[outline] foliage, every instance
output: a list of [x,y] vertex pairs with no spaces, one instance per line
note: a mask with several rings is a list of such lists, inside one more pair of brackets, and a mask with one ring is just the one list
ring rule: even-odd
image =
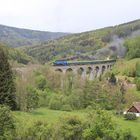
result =
[[11,66],[12,64],[14,68],[14,63],[25,64],[25,65],[29,63],[35,63],[36,62],[37,64],[37,61],[33,58],[25,53],[21,50],[16,49],[12,48],[10,48],[4,44],[0,44],[1,48],[6,52],[7,52],[8,61],[9,59],[11,64]]
[[72,107],[68,104],[64,105],[63,105],[61,110],[66,111],[72,111]]
[[13,27],[3,26],[5,25],[0,25],[0,41],[6,43],[8,46],[13,47],[27,46],[50,40],[55,39],[59,37],[61,37],[68,34],[64,33],[58,33],[38,31],[31,30],[25,29],[21,29]]
[[12,114],[9,108],[5,106],[1,105],[0,106],[0,139],[3,140],[12,140],[13,138],[13,136],[15,132],[15,126]]
[[9,106],[10,108],[14,110],[15,108],[16,110],[16,99],[15,92],[16,92],[14,80],[13,74],[6,54],[0,46],[0,104],[4,104]]
[[124,115],[124,118],[127,120],[136,120],[137,118],[135,114],[133,113],[128,113]]
[[84,123],[82,123],[82,121],[76,116],[65,116],[67,117],[62,117],[60,120],[59,124],[58,125],[58,129],[57,127],[56,133],[54,137],[54,139],[70,140],[81,140],[82,138],[82,134],[84,127],[85,129]]
[[38,107],[39,103],[39,97],[37,92],[36,89],[35,90],[32,86],[28,86],[27,89],[26,101],[27,103],[27,111],[33,110],[33,109]]
[[136,86],[138,91],[140,91],[140,77],[136,77],[135,80]]
[[[21,136],[23,137],[26,136],[28,129],[32,127],[36,121],[40,121],[45,123],[46,122],[51,126],[53,127],[52,135],[53,133],[54,135],[56,130],[53,129],[59,129],[58,128],[59,119],[68,116],[76,116],[85,124],[89,124],[84,122],[87,121],[87,120],[93,123],[89,117],[88,112],[92,112],[94,110],[88,110],[90,111],[84,110],[80,110],[68,112],[64,111],[52,110],[45,108],[39,108],[37,109],[36,109],[31,112],[13,112],[13,113],[16,118],[16,128],[17,132],[16,134],[18,137]],[[123,136],[126,132],[127,135],[133,135],[138,137],[139,139],[140,135],[139,131],[140,127],[140,122],[139,124],[140,119],[139,118],[135,121],[126,121],[123,117],[119,117],[113,114],[113,115],[111,120],[113,121],[114,124],[116,121],[115,129],[118,130],[118,128],[121,132],[121,128],[123,132]],[[106,111],[110,114],[113,112],[111,111]],[[90,117],[95,116],[95,112],[92,116]],[[129,131],[126,130],[130,129],[129,130]],[[53,140],[55,140],[54,138]]]
[[50,126],[49,127],[48,123],[41,121],[36,121],[29,129],[28,127],[26,139],[26,140],[30,139],[28,140],[48,140],[52,137],[51,134],[52,134]]
[[136,58],[140,58],[140,37],[136,37],[136,38],[126,40],[124,44],[127,48],[128,49],[127,56],[126,54],[127,58],[131,59]]
[[83,135],[85,140],[101,139],[106,140],[110,140],[108,139],[115,140],[126,140],[124,139],[136,140],[136,139],[132,134],[127,132],[128,131],[122,131],[117,128],[118,127],[113,121],[110,114],[106,113],[107,112],[100,110],[95,111],[97,112],[93,112],[89,114],[88,118],[90,118],[90,119],[89,123],[88,128],[85,129]]
[[61,97],[57,96],[52,96],[51,100],[50,98],[49,107],[50,109],[59,110],[61,110],[62,106]]
[[[69,35],[56,40],[50,41],[40,44],[29,47],[27,47],[23,48],[24,52],[40,61],[41,63],[45,63],[49,61],[52,61],[56,59],[64,59],[69,58],[70,60],[77,59],[75,60],[84,59],[92,59],[96,57],[89,57],[96,54],[97,50],[101,49],[106,48],[113,42],[113,46],[118,46],[119,44],[117,39],[113,39],[116,37],[121,40],[121,42],[127,38],[128,37],[132,38],[132,34],[139,30],[140,28],[140,20],[136,21],[130,22],[125,24],[117,25],[119,26],[109,27],[105,28],[87,32],[76,34]],[[140,55],[139,50],[137,45],[133,46],[132,45],[132,53],[135,55],[137,49],[138,50],[136,55]],[[107,48],[109,49],[107,50],[111,52],[109,55],[110,56],[114,58],[118,57],[117,56],[114,51],[110,50],[113,48]],[[106,52],[104,51],[101,55],[100,57],[104,59],[108,57],[108,52],[105,56],[102,55]],[[131,54],[131,50],[127,53],[132,56]],[[139,32],[138,31],[137,36],[139,36]],[[131,44],[129,43],[125,43],[127,47],[127,44]],[[133,48],[137,48],[135,49],[133,49]],[[121,50],[120,53],[122,53]]]
[[109,82],[115,85],[116,83],[116,78],[114,74],[112,73],[109,79]]
[[140,58],[136,58],[134,59],[129,60],[123,59],[117,60],[117,61],[114,66],[113,65],[112,71],[115,75],[124,76],[131,77],[135,77],[136,75],[136,64],[139,60],[140,62]]
[[36,77],[36,87],[41,90],[44,90],[46,86],[46,78],[42,75],[40,75]]
[[139,77],[140,77],[140,62],[139,60],[136,64],[136,76]]

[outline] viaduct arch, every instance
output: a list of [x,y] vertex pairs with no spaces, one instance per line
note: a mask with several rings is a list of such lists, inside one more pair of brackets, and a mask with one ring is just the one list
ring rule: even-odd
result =
[[56,71],[60,72],[64,74],[67,74],[65,73],[70,72],[76,75],[80,75],[82,79],[83,78],[89,78],[87,79],[92,80],[96,77],[100,77],[99,76],[104,74],[106,71],[110,70],[112,66],[112,65],[116,62],[112,61],[113,62],[109,61],[104,63],[98,64],[88,64],[84,65],[86,64],[81,65],[83,64],[79,65],[80,64],[76,65],[67,65],[53,66],[53,70]]

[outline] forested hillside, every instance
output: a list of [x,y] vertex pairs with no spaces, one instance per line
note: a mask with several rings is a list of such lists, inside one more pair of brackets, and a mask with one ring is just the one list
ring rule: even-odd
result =
[[15,64],[24,64],[25,65],[29,63],[37,63],[37,61],[33,58],[30,56],[29,56],[22,51],[20,49],[20,51],[14,48],[10,48],[7,46],[3,44],[0,44],[0,48],[3,49],[8,56],[8,60],[9,60],[13,68]]
[[22,29],[13,27],[3,26],[5,25],[0,25],[0,42],[5,43],[9,46],[12,47],[16,47],[29,45],[33,45],[37,43],[43,42],[54,39],[67,35],[67,33],[52,32],[38,31],[34,30]]
[[106,59],[107,57],[114,58],[118,57],[120,58],[124,57],[128,48],[124,46],[124,42],[128,39],[134,38],[140,35],[140,20],[136,20],[128,23],[123,24],[105,28],[87,32],[69,35],[66,36],[59,39],[54,40],[43,43],[29,47],[25,47],[23,50],[28,54],[36,58],[41,62],[44,63],[51,60],[64,58],[68,59]]

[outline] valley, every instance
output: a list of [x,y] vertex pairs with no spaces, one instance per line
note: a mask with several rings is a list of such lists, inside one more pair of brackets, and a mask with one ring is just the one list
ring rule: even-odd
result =
[[[63,33],[57,34],[54,33],[52,38],[47,36],[47,32],[30,31],[23,29],[18,29],[2,26],[0,29],[4,33],[9,31],[8,36],[1,34],[0,55],[0,82],[0,94],[6,96],[0,96],[0,122],[2,123],[6,119],[8,120],[7,124],[3,124],[4,128],[0,126],[2,133],[0,133],[0,139],[15,140],[95,140],[109,140],[139,140],[140,136],[139,132],[140,126],[140,119],[133,116],[126,116],[122,113],[130,108],[134,102],[140,102],[140,20],[133,21],[123,24],[87,32],[72,34]],[[94,73],[95,77],[91,79],[88,77],[92,72],[97,72],[97,65],[100,70],[100,74]],[[18,41],[17,32],[20,37],[20,39],[24,42],[20,44]],[[86,77],[82,78],[82,69],[88,76]],[[3,43],[3,38],[7,41],[7,45]],[[52,70],[53,65],[56,66],[56,70]],[[77,74],[74,74],[76,68]],[[12,34],[12,38],[8,37]],[[12,39],[14,43],[10,43]],[[108,63],[113,60],[113,63]],[[25,40],[22,39],[23,35]]]

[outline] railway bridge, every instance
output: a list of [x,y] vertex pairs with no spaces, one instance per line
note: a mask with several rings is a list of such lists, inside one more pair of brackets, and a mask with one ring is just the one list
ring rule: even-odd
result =
[[99,60],[97,61],[92,61],[80,62],[76,61],[78,62],[73,62],[61,63],[63,64],[59,63],[54,63],[53,66],[54,71],[59,72],[60,72],[65,75],[65,74],[70,73],[75,74],[73,75],[77,75],[77,74],[81,76],[81,78],[89,78],[87,79],[92,80],[96,77],[100,77],[99,76],[104,74],[106,71],[110,70],[112,66],[116,61],[117,60]]

